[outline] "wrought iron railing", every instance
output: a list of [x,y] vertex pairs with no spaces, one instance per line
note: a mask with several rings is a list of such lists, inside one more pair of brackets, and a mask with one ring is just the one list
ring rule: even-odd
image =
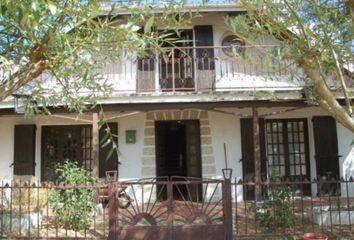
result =
[[[0,185],[0,238],[9,239],[54,239],[63,238],[106,239],[110,236],[122,236],[126,234],[133,236],[141,236],[142,231],[152,238],[123,238],[127,239],[169,239],[167,238],[156,238],[155,233],[171,234],[175,236],[195,236],[204,232],[226,234],[232,228],[234,236],[238,238],[256,239],[256,237],[271,237],[278,236],[299,237],[308,232],[324,233],[332,239],[353,239],[354,227],[354,177],[344,179],[284,181],[241,182],[237,179],[231,184],[230,179],[206,179],[179,177],[168,178],[156,178],[118,182],[70,185],[31,181],[2,181]],[[59,194],[72,197],[75,192],[93,193],[94,209],[89,201],[78,203],[77,208],[83,208],[78,217],[84,227],[72,230],[72,220],[64,215],[76,217],[69,206],[75,206],[75,199],[55,198]],[[248,197],[247,193],[253,192],[257,185],[261,191],[261,196],[257,201]],[[339,192],[334,194],[322,190],[326,187],[339,186]],[[304,194],[301,190],[309,186],[312,194]],[[66,190],[69,194],[63,194]]]
[[[94,198],[94,208],[90,201],[80,202],[76,199],[61,198],[57,195],[66,192],[74,193],[70,195],[76,197],[81,194],[92,194],[92,196],[99,196],[100,190],[108,187],[103,184],[89,184],[75,185],[57,184],[48,182],[26,181],[21,181],[17,180],[11,181],[3,180],[0,184],[0,239],[56,239],[60,238],[103,239],[107,239],[108,233],[108,213],[105,207],[106,203],[104,198]],[[72,226],[73,221],[77,222],[76,226]],[[77,208],[76,214],[74,209]],[[65,194],[63,196],[70,196]]]
[[119,62],[110,64],[103,70],[103,74],[113,86],[115,91],[120,92],[151,92],[206,91],[234,91],[257,90],[272,90],[301,89],[304,84],[304,75],[295,63],[291,62],[280,57],[280,49],[275,46],[244,46],[242,47],[195,47],[165,48],[163,54],[153,55],[152,54],[138,58],[131,56],[127,56]]
[[[327,178],[308,180],[287,180],[263,181],[256,184],[253,180],[245,182],[236,179],[233,184],[234,198],[238,200],[234,202],[234,234],[240,237],[275,236],[273,235],[301,238],[304,233],[321,233],[326,235],[331,239],[353,239],[354,227],[354,180],[352,176],[345,179]],[[260,191],[259,199],[255,200],[255,190],[257,186]],[[311,192],[306,194],[305,188],[310,188]],[[331,189],[337,189],[337,191],[331,191]]]

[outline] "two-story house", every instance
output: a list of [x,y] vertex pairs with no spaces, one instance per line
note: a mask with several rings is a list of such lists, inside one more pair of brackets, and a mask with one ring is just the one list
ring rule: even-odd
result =
[[[213,1],[200,5],[203,1],[193,1],[185,7],[198,10],[201,17],[193,19],[192,24],[181,29],[181,37],[186,40],[173,47],[165,46],[170,53],[168,59],[158,55],[150,55],[144,58],[130,57],[115,63],[108,63],[102,71],[114,88],[113,94],[102,103],[111,130],[118,135],[118,144],[121,155],[119,167],[115,155],[106,161],[108,148],[97,148],[104,133],[97,130],[97,113],[87,113],[80,119],[62,110],[53,110],[53,116],[26,117],[15,112],[13,98],[0,103],[0,177],[5,178],[14,178],[20,175],[33,175],[42,180],[55,180],[54,165],[65,160],[77,161],[88,170],[96,169],[100,177],[104,177],[106,170],[119,169],[119,178],[124,179],[166,176],[184,176],[210,178],[222,177],[221,169],[227,166],[233,169],[233,176],[248,181],[255,177],[256,170],[264,179],[275,172],[288,180],[313,179],[319,177],[334,178],[354,176],[354,149],[351,143],[354,137],[352,133],[337,122],[318,106],[307,102],[305,87],[305,76],[296,65],[276,57],[269,52],[277,51],[277,43],[267,36],[256,46],[248,46],[227,28],[224,17],[245,13],[234,1]],[[317,194],[317,187],[310,187],[303,192]],[[341,192],[338,187],[331,190],[335,194]],[[239,193],[239,201],[248,191]]]

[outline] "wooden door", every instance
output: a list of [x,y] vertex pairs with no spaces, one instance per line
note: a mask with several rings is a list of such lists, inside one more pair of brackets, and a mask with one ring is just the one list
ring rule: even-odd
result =
[[167,126],[164,124],[159,123],[161,122],[155,122],[155,136],[156,162],[156,175],[157,177],[166,176],[165,161],[166,155],[165,144],[164,144],[166,137],[167,130]]
[[[159,121],[155,123],[155,133],[156,155],[156,169],[157,177],[178,177],[171,180],[175,181],[183,180],[187,177],[201,178],[201,158],[200,135],[200,126],[199,121],[189,120],[187,121]],[[181,194],[187,194],[187,187],[188,189],[192,200],[201,200],[201,187],[197,185],[181,185],[179,190],[174,189],[174,194],[176,198],[184,198],[187,196],[180,196]],[[165,199],[166,194],[165,192],[161,194],[161,199]]]
[[185,129],[185,125],[176,121],[160,121],[155,123],[156,154],[156,158],[157,176],[165,176],[169,177],[174,176],[186,176],[186,156]]
[[[202,177],[201,168],[202,170],[201,159],[200,134],[200,124],[198,120],[191,120],[189,121],[185,121],[186,131],[186,154],[187,160],[186,158],[187,170],[187,177],[200,178]],[[195,184],[187,186],[190,194],[191,201],[197,202],[202,201],[202,184]]]
[[200,136],[200,126],[199,121],[196,121],[193,120],[189,121],[185,121],[186,131],[186,143],[187,171],[187,175],[188,177],[192,177],[201,178],[201,157]]

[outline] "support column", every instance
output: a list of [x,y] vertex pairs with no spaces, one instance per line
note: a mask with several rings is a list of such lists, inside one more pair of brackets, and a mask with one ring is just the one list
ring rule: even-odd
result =
[[117,187],[115,182],[111,183],[109,183],[108,188],[108,212],[109,220],[108,227],[109,225],[108,239],[111,240],[115,240],[117,239],[118,231],[117,224],[118,214],[118,210],[117,205],[118,207],[116,195],[117,195]]
[[260,134],[259,122],[258,113],[258,109],[254,107],[252,108],[253,120],[253,131],[254,151],[254,157],[255,165],[254,163],[255,169],[254,168],[255,176],[255,200],[257,201],[261,200],[262,195],[261,180],[261,163]]
[[[232,169],[230,168],[223,168],[222,171],[224,179],[223,186],[223,204],[224,202],[223,209],[224,222],[225,230],[225,240],[232,240],[233,238],[233,231],[232,210],[232,183],[231,185]],[[234,200],[237,201],[237,199]]]
[[99,138],[98,119],[98,115],[97,113],[93,113],[92,118],[92,174],[93,176],[98,178],[99,176]]
[[[172,240],[173,238],[173,185],[171,181],[168,181],[166,184],[167,193],[167,197],[168,215],[167,223],[168,225],[168,240]],[[162,187],[164,186],[162,185],[161,185]]]

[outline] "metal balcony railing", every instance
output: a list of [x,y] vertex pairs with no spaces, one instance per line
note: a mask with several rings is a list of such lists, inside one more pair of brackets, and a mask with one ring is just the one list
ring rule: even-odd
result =
[[164,54],[154,55],[151,54],[143,57],[137,57],[127,56],[118,63],[107,64],[106,68],[103,70],[103,74],[113,86],[115,91],[124,92],[171,92],[192,91],[196,92],[205,91],[235,91],[258,90],[272,90],[301,89],[304,85],[304,75],[296,65],[295,63],[280,58],[280,48],[273,46],[261,46],[249,47],[244,46],[242,47],[196,47],[164,48]]

